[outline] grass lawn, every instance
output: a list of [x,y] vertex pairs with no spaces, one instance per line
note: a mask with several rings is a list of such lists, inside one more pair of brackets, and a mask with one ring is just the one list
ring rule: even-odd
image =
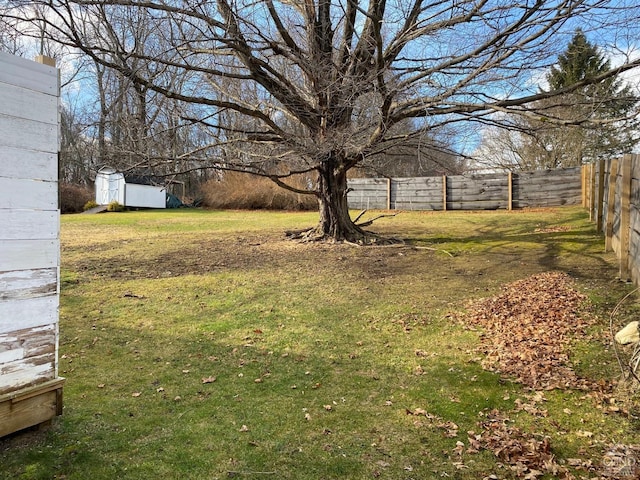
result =
[[[545,271],[565,271],[588,300],[584,314],[599,317],[590,338],[575,343],[569,355],[578,375],[608,383],[621,375],[608,332],[610,311],[632,287],[616,281],[617,267],[615,256],[603,253],[603,240],[582,210],[574,207],[526,211],[406,213],[376,221],[371,230],[407,240],[404,246],[376,247],[293,243],[284,239],[283,231],[313,225],[318,214],[182,210],[63,216],[60,328],[60,375],[66,378],[64,412],[49,428],[0,438],[0,478],[12,479],[343,479],[517,478],[517,472],[487,449],[471,455],[459,449],[492,409],[506,413],[512,426],[540,438],[548,437],[553,457],[577,478],[593,478],[602,471],[604,451],[613,443],[636,444],[640,428],[631,405],[615,411],[581,390],[547,390],[537,412],[516,407],[536,395],[524,387],[480,367],[479,332],[466,329],[450,314],[463,311],[469,300],[497,295],[503,285]],[[620,327],[639,311],[632,299],[614,320]]]

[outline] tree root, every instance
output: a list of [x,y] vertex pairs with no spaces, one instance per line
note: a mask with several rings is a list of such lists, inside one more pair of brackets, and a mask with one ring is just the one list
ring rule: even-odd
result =
[[368,210],[364,209],[352,222],[350,228],[346,228],[339,234],[330,234],[324,231],[318,226],[300,230],[295,230],[285,231],[285,236],[290,239],[304,243],[318,242],[325,243],[344,243],[356,246],[373,246],[402,245],[406,242],[400,239],[389,237],[384,237],[369,231],[363,229],[362,227],[370,226],[376,220],[387,217],[395,217],[399,212],[388,214],[381,214],[373,218],[360,223],[358,222]]
[[285,235],[288,239],[304,243],[316,243],[338,244],[342,243],[360,247],[361,246],[383,246],[404,244],[404,240],[390,237],[384,237],[374,233],[362,230],[354,232],[342,238],[337,238],[322,232],[316,227],[306,229],[285,231]]

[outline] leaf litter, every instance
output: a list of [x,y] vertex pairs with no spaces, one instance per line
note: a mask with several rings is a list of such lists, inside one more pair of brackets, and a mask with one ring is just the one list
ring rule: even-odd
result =
[[[572,368],[568,351],[572,342],[589,338],[588,329],[597,319],[583,312],[586,296],[576,291],[569,276],[559,272],[545,272],[505,285],[499,295],[469,303],[466,313],[456,316],[468,330],[482,330],[479,350],[484,356],[481,362],[483,368],[520,383],[534,391],[526,400],[516,399],[514,413],[524,411],[536,417],[546,417],[549,413],[539,405],[545,401],[543,390],[570,389],[589,392],[585,395],[599,402],[610,402],[613,385],[608,382],[595,382],[579,376]],[[552,452],[551,441],[548,435],[526,432],[515,426],[505,413],[494,410],[487,413],[481,412],[484,420],[478,423],[481,432],[468,431],[467,445],[458,440],[453,451],[460,459],[463,454],[472,454],[489,449],[517,478],[534,479],[550,475],[554,478],[575,479],[569,468],[587,473],[589,479],[640,478],[640,445],[609,445],[599,466],[590,459],[570,459],[558,461]],[[411,414],[423,414],[435,422],[437,427],[445,431],[445,436],[455,437],[457,433],[448,423],[417,408]],[[590,439],[593,433],[581,430],[575,435]],[[463,462],[453,462],[459,469]]]
[[482,327],[481,350],[485,357],[482,361],[483,368],[499,373],[535,390],[548,390],[556,388],[590,390],[599,387],[588,380],[579,377],[570,365],[567,346],[577,339],[588,338],[587,329],[595,323],[593,316],[579,314],[586,297],[575,290],[568,275],[557,272],[546,272],[506,285],[500,295],[471,303],[461,319],[468,329]]

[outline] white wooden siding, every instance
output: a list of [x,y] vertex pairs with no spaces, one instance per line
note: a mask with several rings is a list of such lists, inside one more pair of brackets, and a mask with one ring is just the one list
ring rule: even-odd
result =
[[58,130],[56,125],[32,120],[18,118],[0,114],[0,145],[28,150],[42,151],[47,152],[57,151],[58,147]]
[[11,300],[31,298],[57,294],[57,279],[58,273],[57,268],[42,269],[31,270],[17,270],[4,272],[0,272],[0,300]]
[[32,180],[42,180],[52,182],[56,182],[58,177],[57,162],[57,154],[50,152],[40,152],[29,150],[20,149],[4,145],[0,147],[0,177],[29,179]]
[[19,119],[40,122],[56,126],[58,121],[58,101],[57,97],[5,83],[0,83],[0,94],[3,100],[0,104],[0,114]]
[[57,69],[0,52],[0,391],[0,395],[53,380],[57,377],[58,316],[59,298],[59,229],[57,152],[59,148],[59,83]]
[[0,231],[0,240],[19,239],[30,239],[35,237],[42,239],[57,239],[59,236],[59,216],[57,211],[49,210],[28,210],[18,209],[12,210],[4,209],[0,209],[0,224],[2,228]]
[[44,326],[57,323],[57,316],[58,300],[57,295],[22,299],[16,299],[0,302],[0,334],[9,333],[20,329]]
[[57,190],[57,183],[37,180],[9,178],[0,177],[0,208],[9,210],[16,209],[53,210],[57,210],[58,203]]
[[56,68],[36,63],[2,52],[0,52],[0,79],[0,83],[4,83],[12,85],[18,85],[24,88],[51,95],[57,98],[59,90],[59,80]]
[[55,240],[42,239],[35,239],[33,240],[1,240],[2,248],[0,248],[0,271],[23,270],[57,267],[59,266],[59,241]]
[[152,208],[166,208],[166,192],[164,188],[160,187],[127,183],[125,183],[125,206]]
[[56,344],[58,332],[55,323],[39,327],[27,328],[9,333],[0,334],[0,374],[2,378],[0,385],[0,395],[10,392],[16,388],[39,383],[54,378],[56,374]]

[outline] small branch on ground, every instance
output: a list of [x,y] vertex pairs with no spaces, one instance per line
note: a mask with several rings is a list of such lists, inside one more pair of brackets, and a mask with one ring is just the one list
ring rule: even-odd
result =
[[365,209],[354,221],[358,227],[363,227],[370,226],[376,220],[387,217],[394,217],[400,212],[398,212],[391,214],[382,214],[375,217],[365,222],[357,224],[357,220],[367,211]]

